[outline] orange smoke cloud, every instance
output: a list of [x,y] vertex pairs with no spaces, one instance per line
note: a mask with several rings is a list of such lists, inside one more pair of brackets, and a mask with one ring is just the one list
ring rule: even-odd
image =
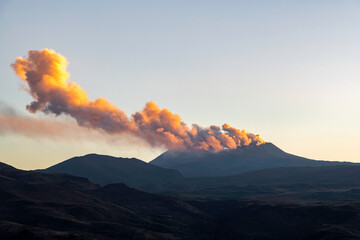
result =
[[87,93],[79,86],[73,82],[68,82],[69,74],[67,70],[68,63],[65,57],[49,49],[43,49],[39,51],[31,49],[28,53],[28,58],[17,57],[14,64],[11,65],[18,76],[28,84],[30,93],[35,100],[26,107],[32,113],[39,111],[46,113],[52,113],[57,115],[64,114],[69,115],[75,119],[79,125],[104,130],[110,134],[119,134],[124,133],[143,138],[149,143],[154,146],[163,146],[172,150],[194,150],[219,151],[225,148],[233,149],[242,146],[253,144],[259,145],[264,143],[260,136],[237,129],[225,124],[221,128],[217,126],[211,126],[207,128],[203,128],[195,124],[190,128],[183,122],[180,116],[171,112],[167,109],[160,109],[154,102],[148,102],[143,110],[135,113],[129,118],[125,113],[107,100],[103,98],[99,98],[94,101],[90,100]]

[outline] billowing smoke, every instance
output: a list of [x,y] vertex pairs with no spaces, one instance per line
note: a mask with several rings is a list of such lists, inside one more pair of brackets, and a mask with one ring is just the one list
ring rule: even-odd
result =
[[194,124],[190,129],[182,120],[179,115],[173,113],[166,109],[161,109],[153,102],[148,102],[142,111],[136,112],[129,117],[121,110],[104,98],[99,98],[94,101],[90,100],[87,93],[79,86],[76,83],[68,81],[69,75],[67,68],[68,63],[65,57],[49,49],[44,49],[40,50],[30,50],[27,58],[18,57],[12,66],[18,76],[28,84],[30,93],[35,100],[26,107],[32,113],[39,111],[46,113],[52,113],[57,115],[64,114],[69,115],[75,119],[79,125],[91,128],[104,130],[110,134],[119,134],[124,133],[145,139],[150,144],[154,146],[163,146],[171,150],[194,150],[219,151],[225,148],[233,149],[242,146],[253,144],[259,145],[264,143],[260,136],[237,129],[225,124],[221,128],[218,126],[212,126],[204,128]]

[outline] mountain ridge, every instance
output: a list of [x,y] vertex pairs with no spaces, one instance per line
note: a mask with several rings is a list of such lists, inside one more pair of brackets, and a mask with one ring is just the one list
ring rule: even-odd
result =
[[92,154],[88,154],[83,156],[74,157],[42,170],[37,170],[38,172],[55,173],[66,173],[87,178],[92,182],[96,183],[102,186],[113,183],[124,183],[129,186],[141,190],[152,191],[159,190],[162,184],[176,180],[183,177],[177,170],[167,169],[152,165],[136,158],[128,158],[114,157],[106,155]]
[[[306,167],[335,166],[339,165],[356,166],[360,166],[360,164],[348,162],[337,162],[313,160],[286,153],[271,143],[267,143],[259,146],[250,146],[244,147],[234,150],[226,150],[216,153],[202,151],[192,152],[173,152],[167,151],[151,162],[147,163],[141,160],[134,158],[125,158],[94,154],[90,154],[74,157],[42,170],[37,170],[38,172],[53,173],[61,173],[73,175],[86,178],[92,182],[104,186],[108,184],[119,183],[123,183],[131,187],[148,192],[161,192],[171,190],[176,186],[183,188],[190,182],[198,182],[196,178],[207,177],[213,182],[220,181],[225,176],[225,181],[229,183],[235,181],[232,179],[243,179],[237,175],[246,173],[250,173],[268,169]],[[221,177],[216,180],[212,178]],[[161,163],[156,166],[154,163]]]

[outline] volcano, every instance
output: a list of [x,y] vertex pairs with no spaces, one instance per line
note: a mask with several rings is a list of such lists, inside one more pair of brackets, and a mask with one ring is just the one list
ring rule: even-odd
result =
[[248,172],[266,169],[285,167],[316,167],[323,166],[346,165],[352,165],[356,163],[345,162],[327,161],[314,160],[290,154],[285,152],[270,142],[260,145],[252,145],[240,147],[236,149],[227,149],[216,153],[204,151],[190,151],[186,152],[172,151],[168,151],[162,154],[150,162],[150,164],[165,168],[178,170],[183,176],[190,177],[207,177],[228,176]]

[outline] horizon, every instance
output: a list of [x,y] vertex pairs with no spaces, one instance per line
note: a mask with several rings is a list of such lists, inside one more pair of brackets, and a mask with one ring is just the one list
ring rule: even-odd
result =
[[[146,161],[142,159],[135,157],[131,157],[115,156],[107,154],[100,154],[95,152],[91,152],[81,155],[76,155],[71,157],[67,159],[65,159],[51,165],[43,167],[44,168],[26,169],[22,169],[1,161],[0,162],[1,163],[3,163],[20,170],[26,170],[31,171],[44,170],[46,169],[57,165],[72,159],[74,158],[78,158],[85,157],[91,155],[112,157],[116,158],[129,159],[134,159],[139,160],[145,163],[150,163],[151,161],[156,159],[162,155],[167,152],[182,153],[201,153],[199,152],[206,153],[215,154],[223,152],[235,151],[242,148],[257,147],[262,145],[258,145],[252,144],[251,145],[245,146],[240,146],[235,149],[231,149],[225,148],[221,150],[218,152],[211,152],[204,150],[190,150],[192,151],[186,150],[167,150],[161,153],[154,158],[149,161]],[[275,147],[285,153],[293,155],[293,156],[302,157],[302,156],[295,155],[287,152],[278,147],[274,144],[271,142],[265,142],[264,145],[269,144],[273,145]],[[351,163],[358,163],[360,162],[342,161],[329,161],[330,162]],[[305,158],[306,159],[317,161],[328,161],[328,160],[317,159],[313,159]]]
[[227,122],[233,127],[256,134],[288,153],[307,158],[320,160],[360,162],[360,116],[359,105],[360,75],[360,31],[358,27],[360,4],[352,1],[342,2],[291,3],[278,0],[271,4],[261,0],[254,3],[229,1],[229,5],[210,2],[185,3],[160,1],[155,3],[136,3],[111,1],[104,3],[78,1],[74,3],[67,1],[60,3],[40,1],[32,3],[25,1],[3,1],[0,5],[0,31],[4,37],[0,39],[0,70],[2,74],[0,84],[0,117],[15,116],[28,124],[20,128],[0,123],[0,157],[2,162],[20,169],[40,169],[89,152],[120,157],[134,157],[147,162],[174,146],[162,140],[156,145],[150,140],[155,135],[142,135],[130,133],[115,135],[105,129],[80,127],[69,114],[57,116],[41,112],[31,113],[25,109],[34,99],[27,92],[28,86],[18,78],[10,66],[21,56],[26,58],[29,50],[53,49],[68,60],[69,81],[82,87],[92,102],[103,97],[119,109],[124,111],[127,118],[144,108],[145,103],[153,101],[161,108],[181,116],[181,120],[191,126],[194,122],[205,128],[213,125],[220,126]]

